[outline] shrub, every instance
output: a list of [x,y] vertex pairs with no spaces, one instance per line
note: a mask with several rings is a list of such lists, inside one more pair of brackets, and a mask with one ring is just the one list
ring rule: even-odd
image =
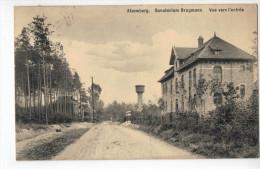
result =
[[[178,139],[178,145],[182,145],[191,151],[214,157],[258,157],[259,149],[259,139],[258,104],[258,93],[254,92],[252,96],[245,102],[237,101],[236,99],[235,90],[231,84],[230,90],[234,93],[232,94],[224,93],[227,101],[220,105],[213,111],[209,112],[208,116],[199,116],[197,112],[177,112],[166,114],[162,116],[158,116],[158,112],[154,114],[149,113],[149,115],[144,113],[143,120],[147,122],[141,123],[149,127],[149,132],[152,130],[154,134],[159,135],[166,140],[169,140],[175,144]],[[136,119],[136,123],[141,122]],[[138,115],[134,118],[138,119]]]
[[26,111],[26,109],[17,105],[15,105],[15,118],[16,122],[18,122],[25,123],[25,124],[30,122],[29,119],[29,115]]

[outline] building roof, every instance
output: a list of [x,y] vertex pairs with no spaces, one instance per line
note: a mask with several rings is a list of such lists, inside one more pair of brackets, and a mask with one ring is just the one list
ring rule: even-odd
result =
[[165,75],[157,82],[163,82],[173,77],[174,77],[174,66],[171,67],[171,68],[165,71]]
[[[200,47],[198,48],[174,47],[172,49],[170,61],[170,65],[174,65],[174,63],[175,59],[182,60],[182,65],[175,71],[179,71],[187,67],[188,67],[199,60],[227,60],[254,61],[256,60],[256,58],[244,51],[218,37],[214,34],[215,35]],[[174,67],[172,66],[171,68],[165,71],[165,75],[157,82],[163,82],[173,77],[174,77]],[[217,55],[215,51],[219,51],[217,53]]]
[[180,47],[173,47],[172,50],[170,62],[170,65],[174,65],[174,61],[176,57],[178,60],[182,60],[187,58],[196,48]]
[[190,54],[191,53],[197,48],[188,48],[176,47],[175,49],[177,53],[178,59],[186,59]]
[[[184,64],[180,66],[180,68],[176,71],[178,71],[182,69],[200,59],[208,59],[219,60],[217,59],[226,60],[252,60],[252,61],[256,59],[251,55],[244,51],[238,48],[231,44],[216,36],[215,36],[209,40],[205,43],[203,44],[201,48],[198,48],[189,54],[189,56],[184,60]],[[219,51],[219,55],[218,53],[216,56],[215,51]]]

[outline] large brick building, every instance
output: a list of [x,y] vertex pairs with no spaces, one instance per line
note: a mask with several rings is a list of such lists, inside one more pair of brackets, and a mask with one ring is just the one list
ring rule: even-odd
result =
[[204,44],[201,35],[198,40],[198,48],[189,48],[173,47],[170,59],[171,68],[165,71],[165,75],[160,80],[162,91],[162,97],[164,101],[165,109],[164,113],[195,110],[201,114],[205,114],[209,111],[214,109],[220,100],[217,93],[213,94],[205,93],[200,101],[196,104],[192,104],[192,100],[196,97],[196,90],[199,78],[201,75],[207,81],[214,79],[218,79],[219,82],[224,83],[234,82],[234,86],[239,87],[238,95],[240,95],[239,99],[244,100],[251,96],[252,90],[253,79],[252,62],[255,61],[254,57],[244,51],[221,39],[215,35]]

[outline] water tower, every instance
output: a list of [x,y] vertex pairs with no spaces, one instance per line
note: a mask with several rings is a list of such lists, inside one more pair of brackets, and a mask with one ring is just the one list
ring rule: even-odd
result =
[[143,99],[144,87],[146,86],[142,85],[138,85],[134,86],[136,87],[136,92],[138,96],[138,101],[137,99],[138,107],[139,111],[142,107]]

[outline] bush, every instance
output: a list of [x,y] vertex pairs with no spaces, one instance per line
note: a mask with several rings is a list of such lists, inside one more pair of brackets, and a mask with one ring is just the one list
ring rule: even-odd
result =
[[[21,107],[17,105],[15,105],[15,119],[17,123],[25,123],[23,124],[32,123],[46,123],[45,118],[45,108],[46,107],[42,106],[42,110],[40,114],[38,116],[38,111],[34,112],[32,108],[32,115],[30,120],[29,116],[29,112],[28,112],[25,107]],[[63,116],[65,115],[57,112],[56,112],[51,115],[50,113],[48,116],[49,124],[66,123],[70,123],[73,121],[73,117],[72,115],[68,113],[66,117]]]
[[29,119],[29,115],[26,111],[26,109],[17,105],[15,105],[15,118],[16,122],[22,123],[26,123],[25,124],[30,122]]
[[[157,111],[154,116],[151,112],[148,116],[144,113],[143,119],[135,120],[134,122],[150,127],[147,128],[149,132],[152,130],[154,134],[159,135],[166,140],[170,140],[170,142],[174,143],[178,140],[177,144],[185,147],[191,151],[212,157],[258,157],[259,149],[259,136],[258,97],[258,93],[256,92],[245,102],[240,102],[232,100],[220,105],[213,111],[209,112],[208,116],[201,117],[195,112],[179,112],[169,113],[159,117]],[[134,119],[138,119],[137,115]]]

